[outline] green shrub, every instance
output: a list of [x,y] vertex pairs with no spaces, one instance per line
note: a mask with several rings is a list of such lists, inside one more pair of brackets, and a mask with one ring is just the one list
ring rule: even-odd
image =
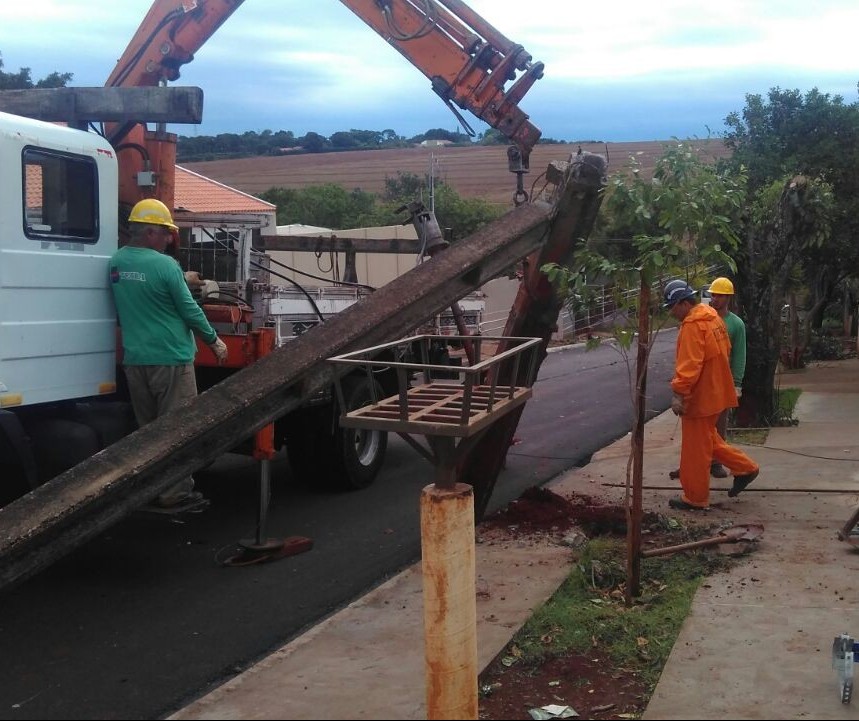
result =
[[806,352],[806,360],[838,360],[844,357],[843,347],[841,340],[824,331],[813,330],[810,342]]

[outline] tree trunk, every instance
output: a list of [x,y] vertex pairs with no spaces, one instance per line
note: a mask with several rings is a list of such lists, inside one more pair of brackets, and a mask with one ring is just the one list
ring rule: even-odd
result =
[[802,241],[808,231],[804,222],[803,203],[807,188],[806,178],[798,176],[785,184],[778,203],[778,211],[774,222],[756,232],[750,232],[743,247],[738,254],[737,263],[738,314],[745,319],[747,327],[747,361],[740,407],[737,414],[737,423],[741,426],[766,426],[771,422],[775,409],[775,376],[779,361],[781,341],[781,308],[789,288],[791,272],[798,259]]

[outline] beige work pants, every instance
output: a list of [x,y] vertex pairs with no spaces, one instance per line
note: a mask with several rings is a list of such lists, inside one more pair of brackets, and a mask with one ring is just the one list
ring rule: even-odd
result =
[[[185,400],[198,395],[193,364],[173,366],[123,366],[127,378],[130,396],[137,423],[141,427],[179,406]],[[188,476],[161,494],[158,498],[160,503],[168,505],[174,500],[188,494],[194,487],[193,477]]]

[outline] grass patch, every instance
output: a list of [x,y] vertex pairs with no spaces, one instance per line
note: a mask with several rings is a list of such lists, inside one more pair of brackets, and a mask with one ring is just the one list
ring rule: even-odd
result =
[[764,445],[768,437],[769,429],[764,428],[758,429],[730,428],[728,431],[728,442],[749,445]]
[[776,394],[776,403],[778,418],[786,421],[785,425],[791,425],[795,424],[794,411],[797,401],[803,390],[796,388],[787,388],[785,389],[777,389]]
[[[776,389],[775,396],[776,409],[772,417],[772,426],[795,426],[798,422],[794,415],[794,410],[802,390],[798,388],[787,388],[785,389]],[[765,445],[770,428],[740,428],[734,427],[728,429],[728,438],[730,442],[748,445]]]
[[705,576],[731,566],[731,559],[702,551],[689,551],[675,555],[642,559],[642,594],[630,608],[624,604],[625,564],[625,540],[609,538],[596,538],[587,545],[577,566],[551,599],[533,615],[512,641],[511,653],[527,664],[539,664],[548,658],[572,653],[585,654],[594,646],[608,654],[618,668],[637,673],[652,689],[656,684],[683,622],[688,613],[696,590]]

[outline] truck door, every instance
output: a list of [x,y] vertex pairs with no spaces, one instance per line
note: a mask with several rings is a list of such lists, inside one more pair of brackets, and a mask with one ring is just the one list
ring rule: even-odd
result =
[[94,134],[0,113],[0,407],[5,408],[93,396],[115,391],[115,314],[108,284],[108,259],[117,246],[116,160],[112,149],[103,139]]

